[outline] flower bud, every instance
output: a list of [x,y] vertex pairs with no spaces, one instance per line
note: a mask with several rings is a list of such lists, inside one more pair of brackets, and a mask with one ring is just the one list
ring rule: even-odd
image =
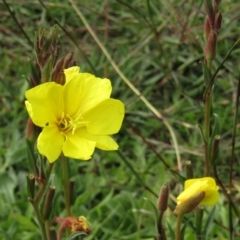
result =
[[55,58],[56,60],[61,54],[62,50],[60,45],[54,45],[56,46],[52,46],[52,51],[53,55]]
[[27,174],[27,187],[28,195],[30,199],[34,199],[35,195],[35,178],[33,174],[29,174],[28,176]]
[[211,31],[208,37],[208,39],[206,47],[205,56],[207,60],[213,60],[216,56],[217,39],[217,33],[215,31]]
[[64,69],[66,69],[74,65],[76,65],[72,58],[73,58],[73,53],[71,52],[66,55],[66,56],[61,58],[56,64],[53,72],[52,79],[54,81],[59,84],[64,85],[66,80],[65,78]]
[[41,31],[39,35],[39,38],[37,40],[37,48],[38,50],[42,50],[44,46],[44,44],[46,40],[46,32],[44,28],[42,31],[40,30]]
[[169,184],[167,183],[165,183],[162,187],[160,192],[157,204],[158,210],[162,212],[166,211],[167,207],[168,207],[168,203],[169,189]]
[[54,57],[55,60],[59,55],[61,49],[59,45],[58,44],[58,29],[56,25],[49,30],[43,29],[42,29],[36,34],[34,47],[36,55],[38,66],[39,64],[40,69],[43,69],[45,65],[50,62],[49,61],[50,57]]
[[52,57],[50,57],[46,63],[46,60],[43,68],[42,71],[41,81],[42,83],[49,82],[51,79],[50,78],[52,70],[53,62],[54,61]]
[[69,68],[69,64],[73,59],[73,52],[69,52],[65,57],[64,60],[63,69],[65,69]]
[[43,209],[43,218],[45,219],[49,219],[52,209],[52,203],[54,198],[55,192],[55,186],[50,186],[46,195],[46,196]]
[[195,194],[183,201],[175,208],[174,213],[178,215],[182,215],[188,213],[189,213],[195,209],[200,203],[204,198],[205,196],[205,191],[204,193],[203,191],[196,194]]
[[61,58],[56,64],[53,72],[52,79],[53,81],[62,85],[66,84],[65,83],[65,76],[63,72],[63,70],[64,58]]
[[221,2],[221,0],[214,0],[214,7],[217,9],[219,6]]
[[216,15],[215,20],[215,28],[216,30],[220,30],[221,29],[222,19],[222,15],[219,11]]
[[200,178],[190,179],[186,180],[184,184],[184,191],[177,197],[178,203],[176,204],[180,205],[183,202],[201,192],[205,193],[205,198],[201,201],[200,205],[207,205],[211,206],[215,205],[218,201],[219,197],[218,188],[214,179],[210,177],[203,177],[205,178]]
[[204,0],[205,10],[209,19],[210,26],[213,27],[215,17],[214,16],[214,12],[212,4],[212,0]]
[[209,23],[209,19],[207,16],[205,20],[204,31],[204,37],[206,41],[207,41],[209,34],[211,30],[210,21]]

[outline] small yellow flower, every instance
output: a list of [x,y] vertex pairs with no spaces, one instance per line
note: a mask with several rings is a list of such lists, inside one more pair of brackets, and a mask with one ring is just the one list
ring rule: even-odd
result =
[[38,138],[37,143],[38,150],[42,155],[46,156],[50,163],[58,159],[62,152],[67,157],[84,160],[90,159],[94,151],[95,147],[104,150],[117,150],[119,145],[109,136],[118,132],[122,123],[124,115],[124,106],[121,101],[109,98],[112,90],[111,83],[108,79],[100,79],[88,73],[79,73],[79,67],[72,67],[64,71],[66,79],[66,83],[62,85],[52,82],[45,83],[26,91],[25,95],[28,101],[25,102],[29,114],[34,124],[43,128]]
[[210,177],[205,177],[203,178],[199,178],[186,180],[184,184],[184,190],[177,198],[177,205],[178,205],[189,198],[202,192],[206,193],[205,194],[199,205],[208,205],[212,206],[216,204],[217,203],[219,198],[218,187],[214,179]]

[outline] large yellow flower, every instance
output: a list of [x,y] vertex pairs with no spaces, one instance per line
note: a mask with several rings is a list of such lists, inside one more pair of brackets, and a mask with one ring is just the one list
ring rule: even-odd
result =
[[199,178],[186,180],[184,184],[184,190],[177,198],[178,201],[177,204],[178,205],[191,197],[200,193],[203,192],[205,193],[203,200],[201,201],[199,205],[214,205],[218,202],[219,198],[218,187],[214,179],[210,177],[206,177],[202,178]]
[[38,138],[37,143],[38,150],[42,155],[46,156],[50,163],[58,159],[61,153],[68,157],[76,159],[86,160],[90,159],[94,151],[95,147],[104,150],[117,150],[119,145],[109,136],[118,132],[122,123],[124,115],[124,106],[121,101],[109,98],[112,90],[111,83],[108,79],[100,79],[88,73],[79,73],[79,67],[72,67],[64,70],[66,81],[65,85],[61,85],[54,82],[50,82],[39,85],[27,91],[25,95],[27,99],[26,104],[27,109],[30,116],[35,125],[42,127],[43,129]]

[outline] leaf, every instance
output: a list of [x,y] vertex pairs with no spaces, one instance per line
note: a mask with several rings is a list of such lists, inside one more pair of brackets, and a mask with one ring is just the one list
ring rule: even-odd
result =
[[213,141],[215,136],[218,135],[220,135],[220,122],[218,114],[214,114],[216,113],[212,114],[214,115],[214,122],[213,129],[212,133],[211,142]]
[[[203,63],[202,64],[203,68],[204,78],[206,85],[207,86],[208,86],[212,77],[212,75],[208,67]],[[212,87],[212,86],[209,86],[209,88]],[[213,83],[211,84],[213,85]]]
[[172,225],[167,222],[168,228],[170,235],[170,239],[175,239],[175,232],[172,227]]
[[181,230],[181,240],[184,240],[185,232],[187,225],[187,223],[185,223]]
[[159,215],[156,204],[155,204],[150,200],[149,199],[144,197],[143,199],[150,203],[150,205],[152,208],[155,214],[156,232],[159,230],[157,230],[158,228],[158,215]]
[[209,232],[212,225],[214,219],[214,215],[216,207],[213,207],[210,213],[211,214],[209,214],[204,227],[202,232],[203,240],[206,239],[207,236]]
[[[0,230],[0,238],[2,234],[5,236],[5,240],[13,240],[10,238],[7,233],[1,230]],[[1,234],[1,233],[3,233]]]
[[32,231],[35,231],[36,229],[35,223],[34,225],[33,222],[29,219],[30,218],[19,214],[14,214],[14,219],[22,226],[20,227],[24,227],[24,229],[28,229]]

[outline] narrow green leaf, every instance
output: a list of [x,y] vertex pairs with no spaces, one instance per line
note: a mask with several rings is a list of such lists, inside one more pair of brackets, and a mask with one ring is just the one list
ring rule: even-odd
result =
[[30,169],[30,171],[33,171],[35,176],[39,175],[38,174],[38,172],[36,164],[36,157],[34,153],[33,146],[33,144],[31,143],[32,142],[26,139],[27,149],[27,158],[29,163]]
[[3,235],[5,236],[5,240],[12,240],[7,233],[1,230],[0,231],[0,238],[2,234]]
[[158,217],[158,212],[156,204],[155,204],[149,199],[145,197],[143,197],[144,200],[150,203],[150,205],[152,208],[154,212],[156,219],[157,221]]
[[209,215],[208,216],[208,217],[206,221],[202,232],[203,240],[206,239],[208,238],[206,238],[209,232],[212,225],[214,219],[214,215],[215,213],[216,207],[213,207]]
[[36,225],[34,224],[33,223],[29,218],[29,217],[24,216],[19,214],[14,214],[14,219],[22,226],[26,229],[33,231],[37,230],[36,229]]
[[170,235],[170,239],[175,239],[175,231],[173,229],[171,224],[168,223],[170,222],[167,222],[168,228],[169,231],[168,231]]
[[212,132],[211,141],[211,143],[216,135],[220,135],[220,120],[218,114],[213,113],[215,114],[213,114],[214,118],[214,123]]

